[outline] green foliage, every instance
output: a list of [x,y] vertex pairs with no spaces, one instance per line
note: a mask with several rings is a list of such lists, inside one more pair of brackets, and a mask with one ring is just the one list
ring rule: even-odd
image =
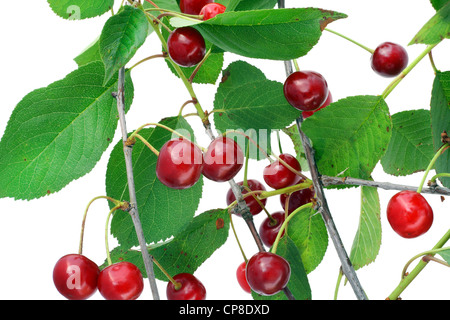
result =
[[114,0],[107,0],[97,1],[94,6],[91,1],[87,0],[47,0],[52,10],[59,16],[65,19],[74,20],[78,20],[82,19],[91,18],[102,15],[111,9],[114,3]]
[[411,41],[410,44],[415,44],[419,43],[426,44],[430,45],[438,43],[445,38],[450,38],[450,2],[447,2],[447,4],[443,5],[432,18],[428,21]]

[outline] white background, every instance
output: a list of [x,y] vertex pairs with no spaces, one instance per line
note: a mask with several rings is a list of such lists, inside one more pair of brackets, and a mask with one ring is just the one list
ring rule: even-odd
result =
[[[11,199],[0,199],[0,243],[1,253],[0,276],[0,299],[63,299],[55,289],[52,280],[52,270],[56,261],[65,254],[77,252],[82,216],[88,201],[96,196],[105,194],[104,179],[107,161],[112,147],[120,138],[117,134],[113,143],[92,171],[55,194],[34,201],[15,201]],[[62,78],[76,68],[73,58],[97,37],[109,15],[81,21],[65,21],[54,14],[45,1],[25,0],[21,1],[4,1],[0,15],[2,72],[1,76],[2,100],[0,110],[0,136],[16,104],[28,93]],[[396,42],[406,47],[411,61],[424,49],[424,45],[406,46],[414,35],[435,12],[428,0],[382,0],[374,2],[351,0],[286,1],[286,6],[314,6],[346,13],[350,17],[330,24],[329,28],[342,33],[372,48],[385,41]],[[385,299],[397,285],[404,265],[411,257],[434,246],[450,225],[449,199],[441,203],[439,196],[426,195],[435,212],[435,222],[428,233],[416,239],[403,239],[396,235],[388,225],[385,214],[386,203],[395,192],[380,190],[383,231],[382,246],[376,262],[356,272],[370,300]],[[369,53],[349,42],[325,31],[320,41],[307,56],[299,59],[300,67],[323,73],[335,100],[349,96],[363,94],[380,94],[391,80],[377,76],[370,68]],[[130,130],[146,122],[156,122],[166,116],[177,115],[180,105],[190,98],[182,83],[170,73],[162,60],[154,60],[144,64],[134,70],[135,100],[127,119]],[[208,299],[252,299],[242,291],[236,281],[235,270],[242,260],[236,241],[230,232],[230,239],[195,273],[208,289]],[[429,61],[426,57],[401,83],[387,99],[391,112],[429,107],[431,86],[434,75]],[[358,190],[326,191],[332,215],[346,247],[349,253],[358,224],[360,200]],[[402,295],[402,299],[450,299],[448,286],[450,279],[449,270],[441,265],[430,264]],[[108,207],[101,199],[93,204],[88,216],[83,253],[99,264],[105,260],[104,227]],[[321,266],[309,275],[313,299],[332,299],[340,264],[331,241]],[[204,196],[197,212],[225,206],[225,195],[229,185],[213,183],[205,179]],[[268,78],[282,82],[285,78],[283,63],[245,59],[263,70]],[[438,69],[450,71],[450,47],[447,39],[433,51]],[[386,175],[378,165],[373,175],[375,180],[417,185],[422,177],[422,172],[406,178],[397,178]],[[234,219],[247,256],[251,256],[257,249],[243,220]],[[195,90],[204,109],[211,110],[216,87],[209,85],[195,85]],[[160,47],[154,34],[146,42],[132,62],[158,52]],[[196,131],[199,142],[207,147],[208,140],[198,119],[193,117],[188,120]],[[262,180],[262,169],[267,162],[252,162],[249,177]],[[356,299],[352,289],[349,285],[340,288],[339,299]],[[278,198],[268,200],[268,211],[280,211]],[[152,299],[147,280],[146,287],[140,299]],[[165,299],[165,282],[158,282],[161,298]],[[239,57],[227,53],[225,66]],[[292,150],[289,141],[283,138],[285,151]],[[261,214],[254,219],[257,226],[265,217]],[[102,299],[98,293],[91,299]],[[110,247],[115,245],[114,239],[110,239]],[[242,179],[242,171],[236,179]]]

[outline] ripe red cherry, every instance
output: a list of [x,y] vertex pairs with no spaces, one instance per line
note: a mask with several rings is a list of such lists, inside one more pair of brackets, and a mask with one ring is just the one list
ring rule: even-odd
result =
[[138,267],[131,263],[125,261],[110,265],[101,271],[98,280],[98,287],[99,291],[104,298],[108,300],[135,300],[140,296],[144,288],[143,277]]
[[243,165],[244,157],[242,150],[234,140],[226,137],[220,137],[213,140],[209,146],[207,151],[204,155],[204,162],[202,171],[204,176],[211,180],[219,182],[227,181],[235,177],[235,175],[239,172]]
[[[252,215],[256,215],[260,213],[263,209],[263,208],[253,196],[248,196],[244,199]],[[262,183],[254,179],[248,179],[247,182],[248,186],[251,191],[255,191],[260,190],[265,191],[266,189]],[[227,194],[226,199],[227,205],[229,205],[235,201],[236,199],[233,192],[231,188],[230,188]],[[266,199],[261,199],[260,202],[265,206],[267,201],[267,197]],[[242,192],[243,195],[248,193],[248,190],[244,189]],[[236,183],[242,187],[243,181]]]
[[262,295],[273,295],[281,291],[288,283],[290,278],[291,270],[289,263],[285,259],[278,255],[268,252],[259,252],[252,257],[248,262],[246,270],[247,281],[252,290]]
[[421,194],[414,191],[401,191],[393,196],[390,200],[387,207],[387,218],[394,231],[404,238],[414,238],[423,234],[429,230],[433,222],[433,210],[426,200]]
[[328,86],[326,81],[322,75],[313,71],[297,71],[289,75],[284,84],[284,95],[287,101],[295,108],[304,111],[310,111],[318,109],[325,102],[328,95]]
[[203,164],[203,154],[199,147],[198,147],[188,140],[183,138],[179,138],[167,141],[160,150],[156,166],[156,174],[159,180],[165,185],[174,189],[185,189],[194,185],[199,179],[201,175]]
[[[285,166],[277,159],[277,160],[272,163],[264,168],[263,173],[263,177],[266,183],[271,187],[275,189],[279,189],[283,188],[299,183],[302,179],[302,177],[296,174],[289,169]],[[293,156],[289,154],[282,154],[278,157],[285,162],[295,170],[299,172],[301,171],[301,167],[297,159]]]
[[333,102],[333,99],[330,91],[326,100],[323,105],[318,108],[318,109],[311,111],[303,111],[302,114],[303,119],[305,119],[309,117],[319,110],[320,110],[326,107]]
[[202,8],[200,12],[200,16],[203,16],[203,20],[205,21],[215,17],[217,15],[225,12],[226,8],[224,5],[217,3],[209,3]]
[[292,193],[290,196],[290,198],[288,194],[284,194],[280,195],[280,202],[283,208],[283,210],[286,210],[286,202],[287,198],[289,197],[288,209],[288,214],[292,213],[294,210],[307,203],[311,202],[314,198],[315,194],[314,190],[310,188],[306,188],[306,189],[299,190]]
[[236,274],[237,280],[239,284],[244,291],[248,293],[251,293],[251,289],[247,281],[246,276],[246,263],[245,261],[239,265],[236,271]]
[[179,7],[180,5],[180,11],[183,13],[195,15],[199,15],[201,10],[206,4],[212,3],[215,1],[213,0],[180,0]]
[[183,67],[191,67],[198,64],[204,58],[206,51],[206,47],[204,39],[200,32],[195,29],[191,27],[182,27],[174,30],[170,35],[167,42],[168,52],[170,57],[174,62]]
[[174,284],[169,281],[166,290],[167,300],[206,300],[206,290],[204,286],[194,275],[187,273],[181,273],[173,277],[175,281],[181,284],[181,288],[176,289]]
[[[285,212],[280,211],[274,213],[271,215],[272,219],[268,217],[264,220],[260,226],[259,230],[259,234],[262,241],[267,247],[271,247],[275,241],[276,238],[280,230],[282,225],[285,220]],[[284,235],[284,230],[283,233]]]
[[390,42],[384,42],[377,47],[371,57],[371,66],[374,71],[380,75],[386,77],[391,77],[396,76],[407,66],[408,62],[408,55],[405,49],[401,46],[397,44]]
[[53,279],[56,289],[66,298],[70,300],[83,300],[87,299],[95,293],[97,289],[97,281],[100,271],[98,267],[94,262],[82,255],[78,254],[70,254],[64,256],[58,260],[53,270]]

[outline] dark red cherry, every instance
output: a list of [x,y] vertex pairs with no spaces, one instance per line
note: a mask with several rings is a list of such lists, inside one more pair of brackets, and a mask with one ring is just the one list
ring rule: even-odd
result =
[[246,270],[247,281],[252,290],[262,295],[273,295],[279,292],[286,287],[290,279],[291,269],[289,264],[285,259],[278,255],[268,252],[259,252],[253,256],[248,262]]
[[415,238],[427,232],[430,228],[433,222],[433,211],[431,207],[424,197],[421,194],[414,191],[401,191],[394,195],[390,200],[387,207],[387,218],[394,231],[404,238]]
[[206,300],[206,290],[204,286],[194,275],[187,273],[181,273],[173,277],[173,278],[177,283],[182,284],[180,288],[176,289],[174,284],[170,280],[167,286],[166,290],[167,300]]
[[242,150],[234,140],[226,137],[220,137],[213,140],[209,146],[207,152],[204,154],[203,175],[209,179],[214,181],[221,182],[227,181],[235,177],[242,167],[244,160],[244,156]]
[[[248,196],[244,199],[252,215],[256,215],[260,213],[263,209],[263,208],[253,196]],[[247,182],[248,186],[251,191],[259,191],[257,190],[265,191],[266,189],[262,183],[254,179],[248,179]],[[227,194],[226,199],[227,205],[229,205],[235,201],[236,199],[233,192],[231,188],[230,188]],[[268,198],[259,200],[264,207],[266,204]],[[242,192],[243,195],[248,193],[248,190],[244,189]],[[243,181],[236,183],[242,187]]]
[[199,15],[201,10],[206,4],[212,3],[215,1],[213,0],[180,0],[179,7],[180,5],[180,11],[183,13],[194,15]]
[[288,214],[292,213],[294,210],[305,204],[310,202],[314,199],[315,193],[313,189],[311,188],[307,188],[305,189],[299,190],[292,193],[290,196],[290,198],[288,194],[284,194],[280,195],[280,202],[283,208],[283,210],[286,210],[286,202],[287,198],[289,197],[288,211]]
[[185,189],[194,185],[199,179],[202,173],[203,161],[203,154],[199,147],[198,147],[188,140],[183,138],[179,138],[167,141],[160,150],[156,166],[156,174],[159,180],[165,185],[174,189]]
[[237,280],[239,284],[244,291],[248,293],[251,293],[251,289],[247,281],[246,276],[246,263],[245,261],[239,265],[236,271],[236,274]]
[[328,86],[326,81],[322,75],[313,71],[297,71],[289,75],[284,84],[284,95],[286,99],[293,107],[302,111],[310,111],[318,109],[325,102],[328,95]]
[[397,44],[390,42],[384,42],[377,47],[371,57],[371,65],[373,70],[378,74],[385,77],[392,77],[396,76],[402,72],[408,64],[408,55],[406,50],[401,46]]
[[226,8],[224,5],[217,3],[211,3],[207,4],[202,8],[200,12],[200,16],[203,16],[203,20],[205,21],[213,18],[217,15],[225,12]]
[[316,112],[326,107],[333,102],[333,99],[330,91],[326,100],[323,105],[318,108],[318,109],[311,111],[303,111],[302,114],[303,119],[305,119],[309,117]]
[[[264,168],[263,173],[263,177],[265,182],[271,187],[275,189],[280,189],[299,183],[303,178],[289,169],[277,159],[269,165]],[[299,172],[301,171],[301,167],[297,159],[293,156],[289,154],[282,154],[278,157],[286,163],[295,170]]]
[[143,277],[138,267],[131,263],[125,261],[110,265],[101,271],[98,280],[98,289],[102,296],[107,300],[136,300],[141,294],[144,288]]
[[174,30],[170,35],[167,42],[168,52],[170,57],[174,62],[183,67],[191,67],[197,65],[204,58],[206,51],[206,47],[204,39],[200,32],[192,27],[182,27]]
[[[274,213],[271,215],[272,219],[268,217],[264,220],[260,226],[259,230],[259,234],[262,241],[267,247],[271,247],[275,241],[276,238],[281,228],[281,227],[285,220],[285,212],[280,211]],[[284,230],[283,233],[284,235]]]
[[97,281],[100,271],[98,267],[94,262],[82,255],[78,254],[68,254],[58,260],[53,270],[53,277],[54,285],[61,295],[70,300],[85,300],[92,296],[97,291]]

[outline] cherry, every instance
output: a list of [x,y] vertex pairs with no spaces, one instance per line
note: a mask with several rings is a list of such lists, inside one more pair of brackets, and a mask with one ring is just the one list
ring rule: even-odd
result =
[[289,75],[284,84],[284,95],[287,101],[295,108],[304,111],[311,111],[317,109],[324,104],[328,95],[328,86],[326,81],[322,75],[313,71],[297,71]]
[[260,252],[251,257],[247,265],[246,272],[247,280],[252,290],[262,295],[273,295],[281,291],[288,283],[290,278],[291,270],[289,263],[285,259],[278,255],[268,252]]
[[433,222],[433,210],[426,200],[421,194],[414,191],[401,191],[394,195],[390,200],[387,207],[387,218],[394,231],[404,238],[414,238],[423,234],[429,230]]
[[170,35],[167,42],[168,52],[170,57],[174,62],[183,67],[191,67],[199,63],[204,58],[206,51],[206,47],[204,39],[200,32],[193,28],[188,26],[175,29]]
[[198,147],[188,140],[183,138],[179,138],[167,141],[160,150],[156,166],[156,174],[159,180],[165,185],[174,189],[185,189],[194,185],[199,179],[201,175],[203,164],[203,154],[199,147]]
[[[271,247],[275,241],[276,238],[280,230],[282,225],[285,220],[285,212],[280,211],[274,213],[271,215],[272,219],[268,217],[264,220],[260,226],[259,230],[259,234],[262,241],[267,247]],[[284,235],[284,230],[283,233]]]
[[108,300],[136,300],[141,294],[144,288],[143,277],[138,267],[131,263],[126,261],[110,265],[101,271],[98,280],[98,287],[99,291],[104,298]]
[[239,265],[236,271],[236,274],[237,280],[239,284],[244,291],[248,293],[251,293],[251,289],[247,281],[246,276],[246,263],[245,261]]
[[289,196],[288,194],[284,194],[280,195],[280,202],[283,208],[283,210],[286,210],[285,205],[286,207],[286,201],[288,197],[289,197],[288,210],[288,214],[292,213],[294,210],[303,205],[312,201],[315,195],[315,191],[311,188],[308,188],[300,190],[291,193],[290,198]]
[[386,77],[391,77],[396,76],[407,66],[408,62],[408,55],[405,49],[401,46],[397,44],[390,42],[384,42],[377,47],[371,57],[371,66],[374,71],[380,75]]
[[[256,215],[260,213],[263,209],[263,208],[253,196],[248,196],[244,199],[252,215]],[[255,191],[259,190],[264,191],[266,190],[263,184],[257,180],[253,179],[248,179],[247,182],[248,186],[251,191]],[[236,199],[233,192],[231,188],[227,192],[226,199],[227,205],[229,205],[235,201]],[[266,203],[268,198],[259,200],[264,207]],[[244,189],[242,192],[243,195],[248,193],[248,189]],[[241,186],[243,185],[243,180],[240,182],[236,183]]]
[[206,290],[204,286],[194,275],[187,273],[180,273],[173,277],[173,278],[177,283],[181,284],[181,288],[176,289],[174,284],[170,280],[166,289],[166,293],[168,300],[205,300],[206,296]]
[[100,271],[96,264],[85,256],[78,254],[68,254],[58,260],[53,270],[53,279],[56,289],[65,297],[70,300],[83,300],[87,299],[95,293],[97,289],[97,281]]
[[[279,189],[287,187],[296,184],[303,179],[302,177],[293,172],[285,166],[277,159],[277,160],[272,163],[264,168],[263,173],[263,177],[266,183],[271,187],[275,189]],[[295,170],[297,171],[301,171],[301,167],[297,159],[293,156],[289,154],[282,154],[278,157],[285,162]]]
[[204,155],[203,175],[209,179],[214,181],[221,182],[227,181],[235,177],[235,175],[239,172],[243,165],[244,157],[242,150],[234,140],[226,137],[220,137],[213,140],[209,146],[207,151]]
[[217,3],[208,3],[202,8],[200,12],[200,16],[203,16],[203,20],[205,21],[215,17],[217,15],[225,12],[226,8],[224,5]]
[[212,3],[215,1],[211,0],[181,0],[179,4],[181,12],[183,13],[195,15],[199,15],[201,10],[206,4]]
[[330,91],[326,100],[323,105],[318,108],[318,109],[311,111],[303,111],[302,114],[303,119],[305,119],[309,117],[316,112],[326,107],[333,102],[333,99]]

